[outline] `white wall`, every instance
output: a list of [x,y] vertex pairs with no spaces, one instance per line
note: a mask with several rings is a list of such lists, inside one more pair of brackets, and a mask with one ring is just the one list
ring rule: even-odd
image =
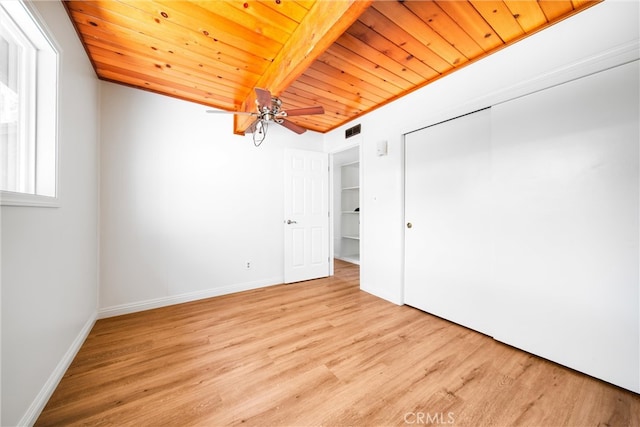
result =
[[[285,147],[322,150],[322,135],[312,132],[299,136],[278,125],[269,126],[267,138],[259,148],[254,147],[250,137],[233,135],[233,115],[205,114],[206,107],[114,84],[103,82],[101,86],[102,101],[101,202],[101,265],[100,316],[109,316],[194,299],[283,282],[283,183],[283,151]],[[251,262],[251,268],[246,270],[246,262]]]
[[[363,212],[361,258],[361,289],[398,304],[403,303],[403,235],[404,231],[403,168],[403,134],[420,128],[609,67],[638,57],[639,9],[637,2],[608,0],[485,58],[325,135],[325,150],[335,151],[345,144],[344,129],[358,123],[362,123]],[[376,156],[376,143],[381,140],[388,140],[388,156],[380,157]]]
[[1,207],[2,281],[2,335],[2,412],[0,424],[6,426],[32,423],[39,413],[95,320],[97,306],[98,248],[98,136],[99,132],[98,81],[61,2],[36,2],[35,6],[62,50],[59,101],[59,169],[58,180],[60,208]]

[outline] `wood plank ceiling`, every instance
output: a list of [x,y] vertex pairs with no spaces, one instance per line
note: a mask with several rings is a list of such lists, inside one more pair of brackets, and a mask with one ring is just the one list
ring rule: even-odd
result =
[[[210,0],[196,1],[150,0],[134,1],[90,0],[64,2],[99,78],[230,111],[254,111],[255,87],[265,88],[281,98],[285,109],[321,105],[326,109],[324,115],[291,117],[291,121],[312,130],[326,132],[421,87],[466,65],[574,14],[600,1],[568,0],[448,0],[437,1],[287,0]],[[252,121],[250,116],[236,116],[234,132],[242,133]]]

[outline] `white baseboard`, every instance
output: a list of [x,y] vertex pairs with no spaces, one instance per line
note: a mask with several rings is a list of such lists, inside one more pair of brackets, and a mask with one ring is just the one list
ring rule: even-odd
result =
[[226,286],[213,288],[205,290],[158,298],[108,307],[102,308],[98,310],[98,319],[100,319],[138,312],[192,301],[234,293],[284,283],[283,277],[275,277],[277,278],[263,279],[258,281],[238,283]]
[[387,292],[383,292],[379,289],[374,289],[365,287],[361,283],[360,290],[361,290],[379,298],[380,298],[397,305],[402,305],[404,304],[398,296]]
[[333,258],[350,263],[358,265],[360,265],[360,263],[359,256],[357,260],[355,257],[343,256],[337,256]]
[[62,378],[86,339],[94,325],[98,314],[94,312],[87,321],[74,340],[69,348],[53,371],[36,397],[18,424],[20,426],[33,426]]

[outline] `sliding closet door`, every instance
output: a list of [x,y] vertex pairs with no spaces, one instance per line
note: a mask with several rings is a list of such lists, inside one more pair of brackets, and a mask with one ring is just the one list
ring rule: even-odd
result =
[[628,389],[640,392],[640,107],[639,65],[636,61],[515,99],[482,111],[406,135],[406,156],[405,303],[490,335],[503,342]]
[[495,338],[562,364],[632,390],[640,391],[639,314],[639,83],[639,67],[636,61],[492,107],[492,147],[495,212],[495,273],[500,321],[493,332]]
[[486,109],[405,135],[405,303],[425,311],[490,335],[492,297],[490,280],[492,247],[491,248],[490,193],[491,176],[490,169],[490,110]]

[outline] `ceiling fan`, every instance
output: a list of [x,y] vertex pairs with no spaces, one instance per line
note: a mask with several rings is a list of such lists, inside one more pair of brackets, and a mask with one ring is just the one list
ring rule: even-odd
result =
[[253,134],[254,145],[259,146],[266,136],[267,129],[270,122],[274,122],[298,134],[304,133],[307,129],[292,122],[285,117],[294,116],[324,114],[324,108],[321,106],[315,106],[284,110],[282,108],[282,102],[278,97],[272,96],[269,90],[255,88],[257,98],[256,101],[257,112],[231,112],[219,110],[207,110],[208,113],[229,113],[239,115],[248,115],[256,117],[256,120],[247,128],[246,132]]

